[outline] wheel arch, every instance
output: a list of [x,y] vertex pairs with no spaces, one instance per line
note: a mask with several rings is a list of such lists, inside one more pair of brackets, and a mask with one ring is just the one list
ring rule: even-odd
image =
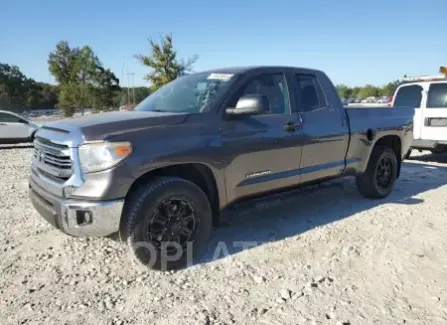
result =
[[210,167],[201,163],[186,163],[184,164],[175,164],[157,168],[149,171],[143,174],[134,181],[129,190],[126,196],[126,200],[129,197],[142,186],[146,185],[150,181],[159,177],[178,177],[189,181],[200,187],[207,196],[210,203],[213,215],[213,224],[217,226],[220,222],[220,198],[215,175]]

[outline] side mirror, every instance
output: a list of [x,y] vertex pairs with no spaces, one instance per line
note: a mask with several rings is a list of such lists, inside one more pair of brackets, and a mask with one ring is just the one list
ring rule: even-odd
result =
[[264,114],[270,110],[269,99],[264,95],[254,94],[250,94],[244,96],[239,99],[235,108],[230,108],[226,109],[226,113],[230,116],[244,116]]

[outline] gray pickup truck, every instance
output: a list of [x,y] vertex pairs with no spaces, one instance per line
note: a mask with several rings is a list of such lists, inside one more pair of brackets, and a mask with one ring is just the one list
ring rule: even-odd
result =
[[35,151],[29,183],[32,204],[48,222],[65,233],[74,236],[114,236],[125,240],[138,261],[155,269],[170,269],[183,267],[200,252],[210,234],[212,226],[221,223],[221,210],[239,200],[308,184],[346,176],[355,176],[359,191],[364,197],[378,199],[388,196],[400,172],[401,162],[412,141],[413,108],[344,108],[333,84],[322,71],[289,67],[250,67],[222,69],[183,76],[168,84],[149,96],[132,111],[107,113],[63,120],[45,126],[38,130],[34,141]]

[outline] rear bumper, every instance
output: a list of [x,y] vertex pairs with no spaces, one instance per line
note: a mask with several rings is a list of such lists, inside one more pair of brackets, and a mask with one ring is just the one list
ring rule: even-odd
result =
[[65,200],[50,193],[37,184],[31,177],[29,183],[29,193],[32,204],[42,217],[56,228],[69,235],[81,237],[91,236],[94,237],[103,237],[109,235],[118,231],[124,203],[124,199],[120,200],[95,202],[72,200]]
[[410,148],[417,149],[428,149],[426,150],[435,149],[447,149],[447,141],[429,140],[425,140],[415,139],[412,144]]

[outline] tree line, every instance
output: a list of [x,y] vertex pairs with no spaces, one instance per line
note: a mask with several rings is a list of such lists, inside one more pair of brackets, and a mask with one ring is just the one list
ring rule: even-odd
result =
[[342,84],[336,86],[338,92],[341,98],[347,99],[348,98],[358,98],[362,99],[373,96],[375,97],[388,96],[392,96],[395,90],[401,81],[397,80],[388,83],[381,87],[373,86],[375,85],[368,84],[362,87],[350,87]]
[[[17,66],[0,63],[0,109],[15,111],[19,113],[26,109],[46,109],[57,108],[62,110],[66,116],[72,116],[75,109],[92,108],[96,110],[106,111],[113,110],[123,105],[129,104],[133,106],[141,101],[151,93],[167,83],[183,75],[192,72],[192,68],[198,57],[194,56],[186,60],[179,59],[174,48],[172,35],[164,35],[159,43],[150,38],[148,39],[150,50],[148,55],[140,54],[135,55],[135,59],[151,70],[144,78],[149,82],[148,87],[136,87],[131,89],[120,86],[120,81],[112,71],[104,66],[91,47],[86,45],[81,47],[72,46],[66,41],[59,41],[54,50],[49,53],[48,60],[49,71],[56,81],[56,85],[36,81],[23,74]],[[349,87],[345,85],[338,85],[337,90],[342,98],[365,98],[371,96],[391,96],[399,81],[393,81],[382,87],[367,85],[363,87]]]
[[49,71],[56,81],[56,85],[36,81],[24,75],[17,66],[0,63],[0,109],[15,111],[19,113],[26,109],[46,109],[57,108],[62,110],[66,116],[72,116],[75,109],[92,108],[96,110],[106,111],[115,109],[126,104],[135,105],[163,85],[191,71],[197,57],[193,57],[185,61],[177,58],[177,53],[173,45],[172,35],[162,36],[160,44],[149,38],[150,51],[149,55],[138,54],[134,57],[151,70],[144,78],[149,81],[149,87],[136,87],[131,89],[120,86],[120,81],[110,69],[106,68],[90,46],[75,47],[70,45],[67,41],[59,41],[54,50],[49,53],[48,60]]

